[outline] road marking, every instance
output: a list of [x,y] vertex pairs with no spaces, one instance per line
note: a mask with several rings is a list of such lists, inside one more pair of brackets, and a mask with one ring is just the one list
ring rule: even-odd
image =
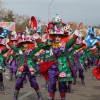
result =
[[34,92],[29,92],[19,97],[18,100],[21,100],[29,95],[33,93]]
[[7,79],[11,79],[7,76],[6,77]]

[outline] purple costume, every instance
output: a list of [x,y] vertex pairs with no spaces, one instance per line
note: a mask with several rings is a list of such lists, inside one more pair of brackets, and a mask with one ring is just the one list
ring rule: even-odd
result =
[[[32,88],[33,87],[35,89],[39,88],[38,83],[36,81],[36,77],[35,76],[31,76],[28,66],[26,62],[24,62],[24,69],[21,77],[17,78],[17,82],[15,86],[15,89],[20,89],[22,87],[24,79],[25,79],[26,75],[27,75],[30,82]],[[25,58],[27,57],[29,52],[27,52],[24,54]]]
[[[48,92],[51,93],[55,93],[56,89],[56,83],[58,79],[58,72],[59,74],[58,70],[57,61],[56,59],[55,62],[53,64],[48,70],[49,81],[50,83],[48,88]],[[67,87],[66,86],[66,82],[59,82],[59,91],[62,92],[66,92]],[[61,52],[59,48],[55,49],[54,50],[54,54],[57,58],[60,52]]]
[[75,58],[75,66],[78,68],[79,72],[79,78],[84,78],[83,70],[83,66],[79,61],[79,57],[81,56],[82,52],[81,51],[79,52],[74,56]]

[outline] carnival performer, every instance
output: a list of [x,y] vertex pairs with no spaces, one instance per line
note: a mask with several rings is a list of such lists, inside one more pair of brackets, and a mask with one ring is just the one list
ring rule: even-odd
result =
[[[79,25],[78,30],[75,31],[73,36],[74,37],[70,39],[69,34],[68,36],[68,31],[64,31],[66,30],[67,30],[67,29],[64,23],[62,23],[62,20],[57,14],[56,18],[53,19],[48,25],[49,38],[50,38],[54,41],[51,44],[47,45],[43,43],[42,43],[41,39],[37,39],[36,41],[39,48],[41,48],[45,50],[50,50],[51,52],[50,51],[50,56],[49,61],[41,63],[40,66],[41,74],[47,79],[49,79],[49,83],[50,83],[48,88],[49,96],[50,96],[49,100],[54,100],[56,89],[56,84],[57,80],[59,84],[59,89],[61,100],[66,100],[66,96],[65,98],[66,92],[66,82],[71,81],[73,80],[71,71],[69,66],[66,60],[66,55],[65,51],[66,51],[74,44],[79,34],[79,30],[82,26],[81,24]],[[65,45],[65,49],[64,51],[64,47],[62,47],[62,42],[63,42],[67,43]]]
[[[86,42],[88,47],[92,54],[96,59],[100,59],[100,57],[98,53],[99,50],[100,52],[100,46],[99,42],[100,38],[98,37],[96,37],[94,28],[92,27],[88,29],[87,33],[88,33],[85,39],[85,43]],[[100,68],[98,67],[97,67],[93,69],[92,72],[95,77],[99,80],[100,80]]]
[[[5,33],[4,33],[4,29],[2,27],[0,27],[0,89],[1,89],[1,91],[4,91],[3,74],[5,72],[5,58],[7,57],[4,55],[9,49],[6,43],[5,38],[6,37],[7,33],[9,30],[7,30],[5,29]],[[5,35],[4,35],[5,34]]]
[[[69,65],[71,68],[73,72],[74,85],[75,83],[76,85],[77,72],[80,67],[78,69],[78,66],[76,66],[76,61],[78,60],[77,56],[74,60],[75,53],[77,53],[77,51],[81,50],[83,46],[84,46],[86,45],[82,45],[82,40],[77,39],[76,43],[70,48],[68,54],[67,53],[68,57]],[[72,82],[70,80],[68,83],[68,90],[67,88],[68,92],[73,93],[72,89],[71,91],[71,86]]]
[[[8,51],[8,55],[7,64],[9,63],[10,69],[9,67],[10,71],[10,81],[12,81],[13,75],[14,73],[15,79],[18,77],[16,77],[18,65],[18,59],[17,61],[18,57],[18,54],[11,49]],[[10,37],[12,38],[10,39],[14,46],[17,46],[17,39],[14,35]]]
[[18,47],[15,47],[11,41],[9,42],[8,43],[8,44],[12,50],[13,50],[19,54],[19,58],[20,58],[18,65],[17,76],[17,81],[15,86],[15,90],[13,98],[13,100],[18,100],[18,97],[19,91],[23,84],[23,82],[26,76],[27,75],[30,82],[31,86],[32,87],[34,88],[38,96],[38,100],[43,100],[39,87],[37,82],[36,81],[35,73],[36,73],[35,65],[34,64],[32,60],[31,64],[32,63],[31,67],[29,64],[29,60],[27,60],[28,56],[29,56],[29,52],[31,52],[33,50],[34,53],[34,44],[30,41],[31,40],[27,37],[22,36],[24,37],[22,42],[21,40],[20,43],[19,42]]
[[0,41],[1,41],[0,44],[0,87],[1,91],[4,91],[4,87],[3,78],[3,74],[5,71],[5,66],[4,59],[4,55],[8,50],[8,48],[6,48],[6,44],[4,38],[3,40],[1,36]]

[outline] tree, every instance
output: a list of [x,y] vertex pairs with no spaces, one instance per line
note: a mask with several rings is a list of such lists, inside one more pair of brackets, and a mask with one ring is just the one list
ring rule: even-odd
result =
[[7,14],[1,19],[5,22],[14,22],[15,21],[15,17],[14,16],[13,11],[9,10],[8,9]]
[[18,30],[22,31],[26,29],[26,25],[29,29],[29,16],[23,15],[15,14],[15,18],[16,28],[16,32]]
[[6,14],[6,6],[5,8],[6,3],[5,3],[1,0],[0,1],[0,21],[2,21],[2,16],[3,18]]
[[71,22],[72,26],[71,24],[71,30],[72,28],[73,32],[75,31],[78,25],[79,24],[75,22]]

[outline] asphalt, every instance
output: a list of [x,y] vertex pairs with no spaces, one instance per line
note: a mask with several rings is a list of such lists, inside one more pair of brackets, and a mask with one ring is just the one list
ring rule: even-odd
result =
[[[85,76],[85,85],[83,85],[81,84],[81,80],[82,79],[78,78],[77,79],[76,85],[72,85],[72,90],[74,90],[74,93],[66,93],[66,100],[100,100],[100,81],[98,80],[94,77],[92,77],[92,72],[90,71],[94,68],[90,67],[92,68],[87,70],[89,71],[84,72]],[[16,81],[13,77],[13,80],[11,81],[9,81],[9,74],[7,70],[6,73],[3,74],[4,78],[5,91],[0,91],[0,100],[12,100],[13,97],[14,89]],[[30,87],[30,85],[29,80],[28,82],[24,84],[24,88],[21,89],[19,95],[18,100],[38,100],[37,97],[37,96],[33,88]],[[44,89],[45,85],[45,81],[43,77],[41,76],[42,77],[37,77],[37,81],[40,87],[40,89],[42,93],[44,100],[49,100],[48,97],[49,97],[48,93],[46,89]],[[60,98],[58,86],[57,87],[57,91],[55,96],[55,100],[60,100]]]

